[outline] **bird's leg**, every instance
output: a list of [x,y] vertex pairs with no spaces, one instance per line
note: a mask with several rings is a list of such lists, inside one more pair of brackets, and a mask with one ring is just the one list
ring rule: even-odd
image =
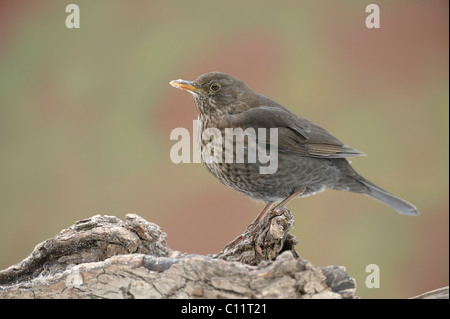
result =
[[260,221],[267,212],[271,207],[273,204],[273,202],[269,202],[263,209],[260,213],[249,226],[248,226],[246,231],[240,235],[236,237],[233,241],[226,245],[223,250],[232,247],[243,239],[245,235],[255,230]]
[[[269,202],[263,209],[260,214],[256,217],[254,221],[250,224],[245,232],[237,237],[230,243],[225,246],[223,250],[227,248],[231,248],[232,247],[239,242],[246,236],[249,234],[253,233],[257,230],[261,220],[269,210],[273,204],[273,202]],[[306,189],[307,188],[303,187],[298,191],[294,192],[272,209],[272,211],[275,210],[275,211],[279,208],[283,208],[288,203],[295,198],[300,195],[303,194]]]
[[276,206],[272,209],[275,210],[279,209],[277,208],[281,208],[285,207],[285,205],[298,196],[304,193],[306,189],[307,188],[303,187],[298,191],[294,192],[286,198]]
[[260,213],[253,221],[248,227],[247,229],[250,229],[255,227],[261,220],[265,215],[269,209],[270,209],[273,204],[273,202],[269,202],[263,209]]

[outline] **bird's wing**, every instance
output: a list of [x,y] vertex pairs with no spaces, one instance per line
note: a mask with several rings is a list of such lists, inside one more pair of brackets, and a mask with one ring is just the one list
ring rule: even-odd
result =
[[[365,155],[365,154],[346,145],[333,136],[321,127],[305,119],[300,118],[282,107],[262,106],[236,114],[231,115],[227,117],[225,122],[231,127],[239,127],[243,129],[250,128],[258,129],[259,128],[278,128],[278,151],[282,153],[288,153],[302,156],[306,156],[322,158],[344,158]],[[266,130],[267,137],[265,142],[268,144],[270,140],[269,135],[269,130]]]

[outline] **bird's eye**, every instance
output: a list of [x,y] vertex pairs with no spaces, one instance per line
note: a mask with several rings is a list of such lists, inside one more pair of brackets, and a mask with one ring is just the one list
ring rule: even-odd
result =
[[210,89],[212,92],[216,92],[220,90],[221,87],[220,84],[216,83],[212,83],[214,84],[211,84]]

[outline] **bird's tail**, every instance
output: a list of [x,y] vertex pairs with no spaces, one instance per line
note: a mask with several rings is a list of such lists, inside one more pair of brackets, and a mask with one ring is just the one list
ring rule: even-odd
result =
[[369,191],[365,194],[378,200],[391,207],[399,213],[407,215],[419,215],[419,212],[416,207],[412,204],[400,198],[393,195],[379,187],[367,180],[361,177],[359,180],[361,183],[368,187]]

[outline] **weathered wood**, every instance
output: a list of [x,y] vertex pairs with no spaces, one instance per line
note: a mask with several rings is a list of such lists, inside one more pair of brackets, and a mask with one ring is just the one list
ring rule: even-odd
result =
[[[293,218],[289,210],[270,211],[254,232],[246,232],[241,241],[227,247],[217,254],[208,256],[184,254],[166,247],[167,236],[158,225],[149,222],[134,214],[127,215],[125,221],[113,216],[96,216],[77,222],[54,237],[37,245],[31,254],[21,262],[0,272],[0,299],[15,298],[355,298],[355,282],[341,266],[318,267],[300,257],[294,248],[298,241],[296,237],[288,233],[293,223]],[[449,287],[444,287],[411,298],[413,299],[449,299]]]
[[269,212],[255,232],[245,234],[240,242],[215,255],[206,256],[184,254],[166,247],[166,235],[159,226],[149,222],[134,214],[127,215],[125,221],[112,216],[96,216],[76,223],[56,236],[39,244],[29,256],[21,262],[0,272],[0,298],[354,298],[355,282],[346,272],[344,267],[335,266],[323,267],[316,266],[300,257],[294,249],[297,239],[288,232],[294,220],[288,209]]
[[294,218],[288,209],[284,208],[279,210],[273,210],[268,212],[263,221],[253,232],[244,232],[243,238],[234,245],[225,247],[222,251],[215,255],[216,258],[232,261],[237,261],[251,265],[256,265],[265,260],[274,260],[282,251],[291,251],[294,256],[299,257],[294,247],[298,242],[296,237],[288,233],[294,222]]
[[449,286],[447,286],[445,287],[440,288],[430,291],[426,292],[417,296],[415,296],[409,299],[449,299]]

